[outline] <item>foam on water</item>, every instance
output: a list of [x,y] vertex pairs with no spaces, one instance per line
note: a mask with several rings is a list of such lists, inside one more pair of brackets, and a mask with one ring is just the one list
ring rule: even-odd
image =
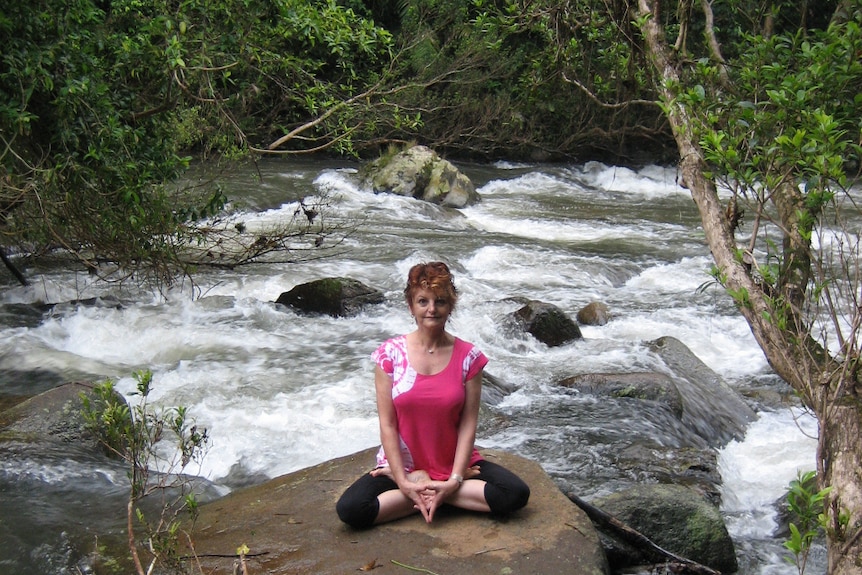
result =
[[[413,329],[401,292],[408,268],[418,261],[445,259],[452,266],[461,298],[450,328],[456,335],[477,344],[490,358],[489,370],[515,389],[493,409],[521,420],[525,426],[502,426],[478,440],[481,445],[516,450],[539,442],[584,450],[581,463],[554,452],[543,463],[548,471],[578,464],[578,473],[600,473],[604,455],[587,443],[590,434],[601,432],[602,422],[580,421],[573,432],[568,414],[542,413],[563,420],[550,425],[530,421],[531,410],[559,404],[590,412],[587,400],[552,386],[555,380],[578,373],[648,370],[658,366],[645,342],[665,335],[679,339],[713,370],[732,383],[769,372],[763,354],[728,297],[717,289],[700,290],[711,262],[693,219],[677,219],[679,210],[693,210],[688,193],[676,183],[676,170],[654,166],[635,171],[593,163],[569,168],[497,167],[512,173],[497,174],[480,189],[483,201],[462,211],[359,188],[355,169],[330,169],[300,174],[285,168],[267,188],[266,210],[239,216],[253,229],[293,218],[297,197],[338,196],[336,221],[360,218],[362,225],[346,241],[344,255],[288,265],[272,264],[202,275],[194,298],[179,290],[168,299],[138,294],[121,307],[61,305],[28,327],[4,327],[0,350],[0,367],[9,371],[39,369],[114,377],[120,390],[134,403],[132,370],[148,368],[155,372],[151,402],[163,406],[186,405],[192,417],[210,432],[211,447],[203,462],[202,475],[216,481],[237,475],[276,476],[375,445],[379,442],[370,354],[383,339]],[[811,443],[794,440],[788,451],[778,444],[794,431],[781,415],[763,414],[743,441],[722,451],[729,515],[748,507],[763,509],[764,501],[749,498],[767,493],[777,496],[796,471],[782,467],[814,453]],[[309,317],[273,303],[283,291],[320,277],[352,277],[383,292],[385,303],[351,318]],[[516,298],[536,299],[556,305],[572,316],[590,300],[608,303],[612,320],[605,326],[582,326],[583,340],[553,349],[509,325],[510,314],[521,306]],[[3,304],[58,302],[100,295],[100,289],[82,276],[55,274],[29,287],[3,290]],[[778,459],[758,478],[764,452]],[[763,528],[744,525],[759,518],[739,516],[737,531]],[[300,186],[279,197],[278,185]]]
[[[392,194],[376,194],[359,186],[358,177],[354,170],[324,170],[314,180],[314,185],[320,192],[323,197],[330,197],[337,202],[337,209],[332,212],[333,216],[340,218],[372,218],[379,214],[392,223],[423,223],[427,225],[440,225],[443,209],[438,206],[409,197]],[[449,225],[455,225],[460,218],[443,218]]]
[[777,526],[775,504],[784,497],[789,482],[797,477],[797,473],[815,469],[814,452],[816,448],[817,425],[815,419],[809,414],[797,410],[761,413],[756,421],[751,424],[743,441],[733,441],[719,452],[719,468],[723,479],[722,494],[722,511],[729,517],[728,526],[732,536],[761,538],[770,537]]
[[636,170],[624,167],[610,166],[596,162],[589,162],[575,172],[593,187],[614,192],[620,192],[652,198],[657,198],[683,195],[688,196],[690,192],[678,184],[679,174],[674,168],[652,165]]
[[100,488],[107,488],[124,487],[127,483],[127,471],[121,467],[112,468],[102,467],[93,467],[92,462],[80,462],[70,459],[48,462],[22,458],[4,458],[0,475],[5,481],[36,482],[53,486],[60,486],[67,485],[71,482],[81,482],[91,487],[94,491]]
[[371,446],[377,441],[377,428],[370,383],[366,378],[341,381],[336,385],[314,385],[292,392],[279,393],[269,399],[261,399],[255,394],[238,389],[233,394],[219,393],[210,394],[195,406],[196,419],[203,424],[212,424],[212,445],[204,461],[207,476],[213,479],[224,479],[237,464],[247,473],[276,476]]
[[706,273],[712,261],[705,256],[687,257],[675,262],[658,264],[645,269],[626,283],[626,288],[635,291],[643,291],[665,293],[685,293],[694,294],[696,290],[704,284],[714,280]]
[[564,180],[542,170],[519,175],[509,179],[493,179],[487,182],[477,190],[484,199],[491,198],[512,198],[525,200],[529,202],[532,197],[537,194],[543,195],[556,192],[565,191],[567,187]]
[[501,217],[487,211],[483,205],[462,210],[476,227],[488,232],[515,236],[521,238],[544,241],[585,243],[611,240],[618,241],[629,239],[645,242],[667,237],[658,235],[655,230],[645,227],[628,227],[623,231],[618,226],[586,221],[570,221],[564,222],[545,219],[528,219],[521,217],[516,219]]
[[[579,265],[584,259],[575,255],[563,256],[558,251],[522,246],[506,246],[491,245],[481,247],[460,263],[469,274],[469,280],[478,284],[476,289],[482,289],[482,284],[488,290],[487,297],[493,297],[494,291],[498,294],[518,291],[526,293],[537,294],[537,290],[558,294],[550,301],[559,301],[559,297],[565,297],[567,290],[576,289],[580,286],[595,285],[596,279],[589,268]],[[541,293],[534,297],[539,300],[547,294]]]

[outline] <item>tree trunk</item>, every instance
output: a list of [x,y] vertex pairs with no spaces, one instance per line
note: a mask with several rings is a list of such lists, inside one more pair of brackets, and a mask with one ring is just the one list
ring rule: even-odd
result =
[[[862,412],[858,397],[844,405],[833,405],[825,418],[821,419],[818,466],[818,472],[822,474],[823,484],[835,487],[827,500],[828,510],[827,539],[828,559],[827,574],[832,575],[857,575],[862,572],[862,525],[860,521],[862,506]],[[849,522],[845,525],[840,525],[839,513],[849,513]]]
[[[818,474],[822,486],[831,485],[833,489],[827,500],[828,575],[858,575],[862,570],[862,431],[862,388],[857,383],[855,370],[834,360],[808,334],[782,329],[776,320],[771,298],[748,272],[739,254],[731,227],[718,196],[715,181],[707,176],[707,166],[694,131],[695,124],[688,109],[677,101],[671,87],[681,85],[681,80],[662,30],[654,0],[636,0],[643,22],[645,48],[656,72],[656,87],[666,106],[666,111],[680,154],[679,167],[684,185],[688,187],[701,215],[704,232],[723,285],[732,294],[772,368],[799,393],[818,418],[820,427],[817,460]],[[789,257],[799,247],[791,237]],[[799,279],[798,270],[787,270],[793,278]],[[838,514],[843,514],[849,519],[843,525]],[[791,301],[798,301],[799,294],[793,293]],[[801,287],[791,280],[787,287]],[[792,266],[802,263],[796,258]],[[797,321],[790,325],[803,325]]]

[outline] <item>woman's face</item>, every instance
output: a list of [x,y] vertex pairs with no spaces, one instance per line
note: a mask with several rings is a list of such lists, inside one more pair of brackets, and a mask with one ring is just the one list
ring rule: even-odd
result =
[[438,327],[445,327],[452,310],[451,300],[444,295],[437,295],[432,290],[425,288],[420,288],[413,295],[410,305],[410,309],[418,326],[422,326],[431,328]]

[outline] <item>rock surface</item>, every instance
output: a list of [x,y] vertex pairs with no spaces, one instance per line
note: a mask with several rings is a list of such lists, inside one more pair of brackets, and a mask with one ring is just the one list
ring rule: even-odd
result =
[[609,308],[605,303],[593,301],[578,311],[576,318],[578,323],[582,325],[599,326],[603,326],[607,324],[610,319],[610,313]]
[[670,377],[664,374],[655,372],[638,372],[634,373],[591,373],[581,374],[563,379],[558,384],[567,387],[571,387],[590,394],[621,398],[626,397],[646,401],[651,401],[667,406],[677,419],[681,419],[683,414],[683,399]]
[[225,497],[202,506],[192,541],[205,573],[231,573],[237,549],[243,544],[250,548],[246,560],[250,573],[339,574],[380,570],[381,575],[409,574],[419,572],[443,574],[469,573],[473,575],[528,574],[607,575],[607,562],[597,534],[588,517],[560,491],[538,464],[510,453],[482,450],[482,454],[519,474],[532,487],[529,505],[506,520],[450,508],[440,510],[430,526],[417,515],[360,532],[340,523],[333,507],[344,489],[371,466],[376,447],[273,479],[260,485],[233,492]]
[[673,374],[672,378],[683,399],[683,422],[693,429],[702,437],[708,440],[712,447],[722,447],[732,440],[742,440],[749,424],[757,418],[756,413],[722,378],[702,361],[682,342],[670,336],[664,336],[647,344],[663,361]]
[[528,300],[522,308],[514,312],[513,316],[524,328],[528,332],[540,341],[551,347],[563,345],[577,339],[581,339],[582,335],[578,326],[565,312],[555,305],[535,300]]
[[0,440],[24,440],[35,445],[48,442],[73,445],[77,448],[83,448],[94,453],[101,453],[101,448],[96,440],[85,431],[81,407],[82,403],[81,394],[92,395],[93,384],[83,382],[71,382],[59,386],[49,391],[32,397],[6,410],[0,410]]

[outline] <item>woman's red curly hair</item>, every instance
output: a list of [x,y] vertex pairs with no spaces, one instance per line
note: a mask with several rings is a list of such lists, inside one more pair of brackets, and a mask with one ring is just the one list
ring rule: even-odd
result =
[[437,261],[433,262],[416,264],[410,269],[404,293],[408,305],[412,303],[413,296],[420,289],[429,289],[438,297],[446,297],[453,309],[458,297],[453,277],[448,267],[445,263]]

